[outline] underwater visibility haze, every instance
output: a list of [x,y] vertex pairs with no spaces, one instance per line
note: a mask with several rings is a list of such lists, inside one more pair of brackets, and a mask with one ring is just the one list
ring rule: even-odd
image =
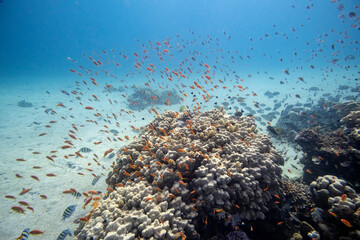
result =
[[1,0],[0,5],[0,152],[0,235],[2,239],[207,239],[213,240],[282,239],[360,239],[360,187],[359,182],[360,140],[359,65],[360,15],[359,4],[357,0],[246,1],[240,0],[218,1],[111,0],[97,1]]

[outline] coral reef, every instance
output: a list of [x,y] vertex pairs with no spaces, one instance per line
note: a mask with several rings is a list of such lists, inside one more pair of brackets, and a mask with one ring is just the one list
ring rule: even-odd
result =
[[[302,219],[309,218],[310,216],[310,212],[314,205],[313,201],[311,199],[309,190],[307,185],[300,183],[292,181],[282,180],[283,185],[283,189],[285,194],[285,199],[290,202],[289,203],[288,207],[289,209],[287,210],[291,218]],[[283,209],[287,207],[284,203]]]
[[146,108],[155,104],[160,105],[169,105],[178,104],[180,101],[180,97],[174,89],[168,90],[157,90],[150,88],[136,87],[135,89],[134,87],[134,92],[127,97],[127,104],[130,109],[135,110],[142,110]]
[[17,105],[17,106],[22,107],[27,107],[25,108],[29,107],[32,107],[33,105],[33,104],[24,100],[22,100],[18,102]]
[[315,209],[313,215],[312,213],[314,222],[318,225],[319,232],[325,237],[321,239],[360,239],[360,196],[355,191],[347,182],[332,175],[325,175],[317,178],[317,180],[312,182],[310,186],[310,191],[313,199],[316,205],[319,210]]
[[360,110],[360,104],[356,101],[351,101],[343,103],[339,102],[339,95],[338,97],[325,99],[326,98],[321,98],[315,105],[305,104],[302,106],[292,105],[288,105],[281,114],[281,115],[275,127],[276,128],[281,129],[281,131],[278,130],[281,136],[289,140],[290,141],[294,141],[294,139],[299,132],[304,129],[311,128],[313,129],[320,125],[322,127],[317,129],[319,131],[323,134],[333,131],[337,129],[341,126],[340,120],[347,115],[352,111]]
[[[269,138],[265,135],[257,133],[253,117],[232,117],[226,114],[223,110],[214,109],[203,113],[196,112],[192,113],[186,112],[179,114],[169,111],[158,116],[142,131],[137,139],[122,149],[122,153],[117,159],[107,179],[107,183],[114,189],[105,200],[101,201],[87,224],[77,231],[78,239],[132,239],[140,237],[144,239],[208,239],[216,235],[218,223],[229,223],[229,231],[225,235],[244,226],[249,232],[250,222],[263,221],[270,213],[276,218],[272,211],[279,211],[278,203],[283,197],[280,166],[284,161],[273,147]],[[232,236],[240,235],[245,239],[245,235],[235,232]]]
[[299,144],[306,155],[300,161],[305,165],[303,169],[309,169],[311,172],[304,172],[304,181],[308,183],[316,179],[317,176],[331,174],[345,179],[358,185],[358,173],[360,170],[360,165],[358,164],[360,160],[360,133],[360,111],[350,111],[349,114],[344,117],[340,120],[340,123],[345,125],[336,130],[326,134],[323,134],[318,131],[311,129],[307,129],[300,131],[299,135],[295,138],[295,142]]

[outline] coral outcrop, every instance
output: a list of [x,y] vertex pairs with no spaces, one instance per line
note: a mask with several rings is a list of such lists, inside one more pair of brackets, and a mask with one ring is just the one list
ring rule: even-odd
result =
[[137,139],[121,150],[122,151],[107,179],[107,183],[115,190],[108,194],[108,198],[100,202],[88,223],[80,229],[77,235],[78,239],[134,239],[139,237],[145,239],[206,239],[201,235],[204,228],[208,233],[215,230],[208,227],[217,221],[231,221],[230,232],[240,228],[242,224],[250,226],[249,221],[264,220],[268,212],[274,209],[279,210],[278,203],[283,197],[280,166],[284,161],[273,147],[268,136],[257,133],[253,117],[232,117],[217,109],[205,112],[186,112],[179,114],[169,111],[158,116],[142,131]]
[[169,105],[178,104],[180,101],[180,97],[177,92],[177,91],[173,89],[161,90],[156,90],[151,88],[141,87],[134,87],[133,89],[133,93],[127,96],[127,105],[130,109],[135,110],[143,110],[148,107],[155,105],[153,104],[162,105]]
[[317,178],[317,180],[312,182],[310,186],[310,191],[313,199],[317,207],[312,214],[314,222],[317,223],[320,233],[328,239],[360,239],[360,196],[355,191],[347,182],[332,175],[325,175]]
[[307,129],[300,131],[295,140],[302,148],[305,153],[305,157],[300,160],[305,165],[303,169],[309,169],[311,172],[304,172],[304,181],[308,183],[316,179],[317,176],[328,175],[328,174],[335,175],[358,185],[359,183],[358,173],[360,169],[358,162],[360,161],[360,111],[349,111],[349,114],[342,118],[340,122],[343,126],[329,133],[323,134],[316,130],[312,129]]

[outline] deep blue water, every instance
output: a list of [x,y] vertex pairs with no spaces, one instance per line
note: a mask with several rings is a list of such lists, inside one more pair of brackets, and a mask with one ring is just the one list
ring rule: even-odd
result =
[[[358,39],[360,35],[356,27],[350,27],[356,18],[348,18],[349,11],[360,12],[353,6],[358,2],[352,1],[330,3],[330,1],[212,1],[97,1],[86,1],[8,1],[4,0],[0,6],[0,27],[1,31],[0,58],[0,77],[2,82],[23,79],[28,77],[41,79],[61,76],[70,81],[67,77],[72,76],[68,71],[69,62],[65,59],[69,56],[78,60],[82,53],[113,49],[131,54],[139,50],[136,38],[142,43],[149,41],[159,41],[179,34],[180,38],[191,41],[194,37],[189,33],[189,28],[196,34],[204,37],[208,34],[212,38],[220,38],[220,47],[232,51],[239,51],[240,55],[251,55],[250,69],[257,70],[267,66],[284,68],[278,59],[282,56],[288,67],[292,65],[306,65],[308,60],[315,65],[325,65],[333,51],[340,50],[338,58],[343,60],[347,54],[359,54],[354,50],[359,44],[348,45],[348,43]],[[319,49],[317,39],[324,40],[326,46],[320,54],[328,57],[311,59],[311,51]],[[343,45],[336,41],[344,38],[345,30],[350,37]],[[231,41],[227,41],[223,34],[224,30],[231,37]],[[344,10],[340,11],[336,8],[340,3],[344,5]],[[345,15],[344,24],[339,15]],[[335,50],[330,48],[330,44],[335,44]],[[298,52],[298,57],[294,58],[294,51]],[[264,57],[264,53],[274,58]],[[267,33],[271,37],[263,37]],[[290,58],[295,59],[291,64]],[[283,38],[285,33],[288,39]],[[251,52],[250,47],[255,48]],[[248,41],[251,37],[253,42]]]

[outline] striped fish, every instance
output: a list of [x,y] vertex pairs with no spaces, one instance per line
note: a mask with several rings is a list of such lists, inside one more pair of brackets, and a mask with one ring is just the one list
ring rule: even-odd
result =
[[100,179],[101,175],[98,175],[95,177],[94,178],[92,181],[92,185],[95,185],[98,181]]
[[65,230],[63,230],[58,237],[57,240],[64,240],[68,235],[71,236],[72,236],[72,234],[71,230],[67,229]]
[[30,228],[25,228],[27,229],[24,229],[20,236],[16,239],[18,240],[27,240],[29,236]]
[[77,199],[83,195],[79,192],[72,192],[71,195],[77,198]]
[[76,209],[76,205],[72,205],[68,206],[65,210],[63,214],[63,216],[62,220],[64,221],[65,219],[70,217],[75,210]]
[[88,153],[92,151],[90,148],[86,147],[82,147],[79,151],[83,153]]

